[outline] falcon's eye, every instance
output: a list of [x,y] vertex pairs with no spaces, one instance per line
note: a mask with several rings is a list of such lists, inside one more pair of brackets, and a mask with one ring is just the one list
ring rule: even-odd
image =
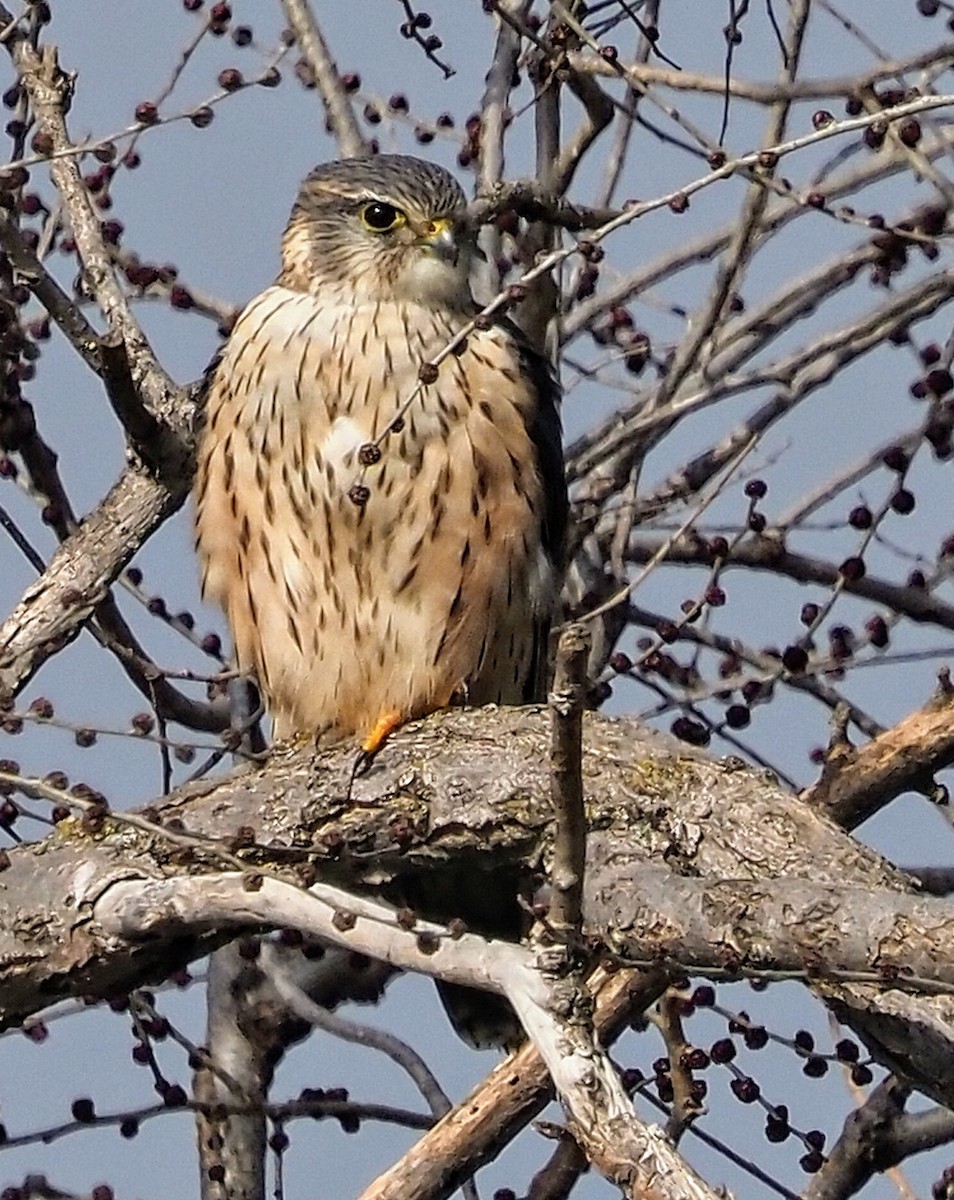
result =
[[381,233],[388,232],[397,228],[405,222],[405,214],[393,205],[383,202],[376,201],[365,205],[361,212],[361,218],[366,228],[374,232]]

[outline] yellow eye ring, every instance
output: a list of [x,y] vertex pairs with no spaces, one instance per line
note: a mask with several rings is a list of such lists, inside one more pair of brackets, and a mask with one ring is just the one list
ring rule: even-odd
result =
[[384,233],[392,231],[405,223],[406,219],[405,215],[401,210],[390,204],[379,201],[373,201],[362,208],[360,215],[362,222],[367,229],[376,233]]

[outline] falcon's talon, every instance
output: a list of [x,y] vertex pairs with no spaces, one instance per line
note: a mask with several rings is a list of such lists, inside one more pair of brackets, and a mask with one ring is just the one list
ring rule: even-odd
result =
[[349,780],[348,797],[350,801],[352,788],[356,779],[361,778],[369,772],[374,761],[391,733],[404,723],[404,716],[399,710],[392,710],[381,715],[363,742],[362,747],[354,761]]
[[370,770],[376,756],[376,752],[371,752],[362,748],[357,755],[354,761],[351,773],[351,782],[366,775]]

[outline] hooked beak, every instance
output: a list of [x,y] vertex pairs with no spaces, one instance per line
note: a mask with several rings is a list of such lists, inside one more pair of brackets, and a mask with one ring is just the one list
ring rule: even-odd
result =
[[435,257],[456,266],[460,255],[461,248],[452,218],[438,218],[426,224],[417,239],[417,244]]

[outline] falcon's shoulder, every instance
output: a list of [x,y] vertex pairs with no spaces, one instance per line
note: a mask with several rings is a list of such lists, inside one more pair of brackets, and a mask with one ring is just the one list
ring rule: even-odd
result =
[[194,404],[193,433],[196,440],[201,438],[206,426],[208,417],[208,400],[213,381],[221,363],[226,342],[222,344],[215,353],[207,365],[201,377],[192,385],[191,398]]
[[[569,506],[566,482],[560,409],[561,391],[558,379],[547,358],[534,347],[515,323],[505,318],[500,324],[507,334],[518,360],[518,370],[534,397],[527,426],[536,468],[542,487],[543,509],[540,522],[540,547],[552,568],[557,594],[561,591],[565,566]],[[551,621],[559,607],[555,604],[553,610],[537,614],[533,622],[534,640],[533,661],[527,675],[524,697],[526,703],[539,702],[545,698],[550,674],[550,657],[549,648]]]

